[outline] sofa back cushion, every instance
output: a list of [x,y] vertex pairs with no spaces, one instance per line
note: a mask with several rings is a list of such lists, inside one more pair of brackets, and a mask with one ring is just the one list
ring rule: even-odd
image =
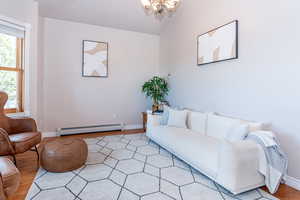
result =
[[227,116],[219,114],[217,115],[237,120],[240,120],[241,122],[241,123],[249,125],[249,132],[253,132],[261,130],[269,130],[271,126],[271,124],[269,123],[265,123],[250,121],[236,118],[229,116]]
[[212,114],[208,114],[207,123],[206,135],[216,138],[221,139],[226,139],[228,135],[228,134],[232,129],[235,126],[241,124],[241,120],[229,118]]
[[170,107],[169,111],[168,124],[168,126],[171,126],[179,128],[187,128],[186,124],[187,116],[187,112],[189,111],[185,110],[179,110],[171,109]]
[[203,134],[206,134],[206,129],[207,117],[207,113],[198,112],[194,111],[190,111],[188,112],[187,123],[187,127],[193,131]]
[[253,132],[262,130],[269,129],[266,127],[270,126],[268,124],[259,122],[254,122],[243,120],[240,121],[244,124],[247,124],[249,127],[249,132]]
[[226,140],[231,141],[229,142],[234,142],[244,140],[247,136],[249,132],[249,125],[247,124],[236,124],[231,127],[227,133]]

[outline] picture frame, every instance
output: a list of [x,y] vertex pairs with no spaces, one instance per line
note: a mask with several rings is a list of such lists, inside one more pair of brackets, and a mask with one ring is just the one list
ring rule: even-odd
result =
[[211,30],[198,36],[197,39],[197,64],[198,66],[210,64],[229,60],[238,59],[238,20],[235,20],[228,23]]
[[83,40],[82,43],[82,77],[90,77],[107,78],[108,76],[108,54],[109,46],[107,42],[102,42],[90,40]]

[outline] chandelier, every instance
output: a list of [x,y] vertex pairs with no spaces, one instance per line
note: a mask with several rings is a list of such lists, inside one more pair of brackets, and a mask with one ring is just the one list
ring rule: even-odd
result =
[[175,12],[179,5],[181,0],[141,0],[141,2],[147,14],[153,14],[158,17],[162,17],[167,14],[171,14]]

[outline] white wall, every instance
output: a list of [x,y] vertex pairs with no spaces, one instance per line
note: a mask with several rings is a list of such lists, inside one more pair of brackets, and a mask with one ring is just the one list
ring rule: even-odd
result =
[[[53,131],[57,128],[63,127],[102,124],[107,123],[122,122],[131,125],[141,124],[141,112],[146,110],[147,104],[149,105],[141,91],[142,84],[158,72],[159,54],[159,36],[102,27],[65,21],[63,21],[45,18],[43,23],[43,48],[44,56],[43,89],[43,117],[44,131]],[[81,76],[82,66],[82,40],[89,40],[109,42],[109,78],[87,78]]]
[[27,106],[25,109],[30,112],[31,116],[37,119],[39,125],[38,115],[39,111],[38,110],[38,103],[39,105],[38,98],[39,94],[37,86],[38,86],[38,72],[40,67],[37,62],[39,57],[38,52],[38,18],[39,14],[38,9],[38,3],[33,0],[1,0],[0,11],[0,15],[14,19],[27,24],[31,24],[30,37],[30,44],[24,44],[30,46],[29,53],[29,65],[25,69],[29,76],[26,76],[26,80],[27,85],[24,87],[29,88],[27,96],[30,98],[26,99],[25,105]]
[[[199,110],[213,111],[246,119],[267,122],[271,122],[289,159],[289,175],[299,179],[300,173],[299,149],[300,145],[300,127],[299,123],[300,107],[300,95],[299,90],[300,80],[299,76],[300,72],[299,46],[300,42],[299,9],[300,1],[275,1],[267,0],[263,1],[255,0],[250,1],[230,0],[225,1],[211,0],[200,0],[196,1],[189,0],[183,1],[182,6],[161,33],[161,74],[170,74],[171,93],[169,99],[173,105],[192,108]],[[196,65],[197,49],[196,39],[198,34],[204,33],[216,27],[224,24],[235,19],[239,20],[240,25],[239,34],[239,47],[240,59],[207,65],[199,67]]]

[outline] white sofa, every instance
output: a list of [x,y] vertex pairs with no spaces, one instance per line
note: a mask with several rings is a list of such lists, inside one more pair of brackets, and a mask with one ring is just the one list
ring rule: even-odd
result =
[[252,141],[243,140],[231,142],[225,138],[233,124],[249,124],[249,131],[255,131],[263,129],[263,124],[250,122],[226,117],[213,114],[202,113],[189,111],[187,117],[187,128],[181,128],[165,125],[161,125],[161,117],[163,116],[148,114],[147,130],[146,134],[149,138],[192,166],[215,181],[234,194],[238,194],[264,185],[264,176],[259,173],[259,164],[260,160],[259,155],[261,149],[259,145]]

